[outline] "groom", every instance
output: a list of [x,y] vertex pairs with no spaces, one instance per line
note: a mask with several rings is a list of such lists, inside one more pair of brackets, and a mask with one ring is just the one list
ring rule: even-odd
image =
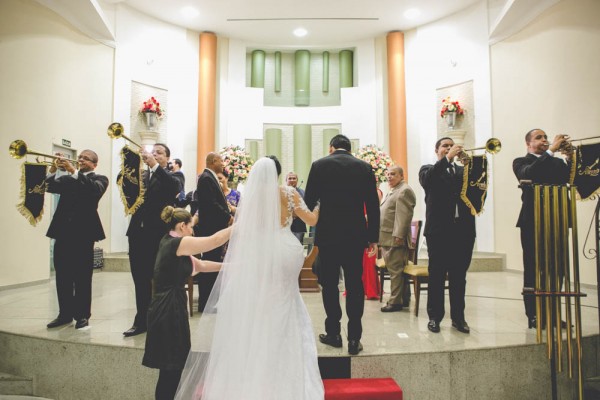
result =
[[346,293],[346,311],[348,318],[348,352],[352,355],[358,354],[363,348],[360,342],[362,331],[361,319],[364,307],[364,290],[362,282],[362,262],[364,250],[368,246],[371,255],[377,253],[377,247],[380,219],[380,212],[375,178],[371,166],[367,163],[356,158],[350,153],[351,147],[350,139],[343,135],[337,135],[330,140],[329,155],[314,162],[311,167],[305,194],[305,202],[311,210],[320,202],[320,216],[316,227],[315,246],[319,246],[319,255],[321,263],[319,278],[322,286],[322,294],[326,317],[325,326],[326,334],[319,335],[319,339],[322,343],[335,347],[342,347],[341,329],[340,322],[342,315],[339,299],[339,268],[343,268]]

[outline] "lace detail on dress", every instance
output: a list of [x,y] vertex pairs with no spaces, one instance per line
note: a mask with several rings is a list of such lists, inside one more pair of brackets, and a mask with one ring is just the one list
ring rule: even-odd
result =
[[287,214],[285,221],[283,225],[285,227],[290,227],[293,221],[294,201],[294,194],[295,188],[288,186],[283,186],[281,188],[287,200],[286,214]]

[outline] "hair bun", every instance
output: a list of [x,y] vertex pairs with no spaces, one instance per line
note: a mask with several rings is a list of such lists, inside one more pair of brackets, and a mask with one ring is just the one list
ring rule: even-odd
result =
[[170,223],[172,219],[174,212],[174,208],[171,206],[166,206],[163,210],[161,214],[161,219],[166,223]]

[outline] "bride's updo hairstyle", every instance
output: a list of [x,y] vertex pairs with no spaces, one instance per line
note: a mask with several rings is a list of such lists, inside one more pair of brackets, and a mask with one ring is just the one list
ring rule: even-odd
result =
[[279,161],[275,155],[270,155],[266,157],[272,159],[275,163],[277,174],[278,178],[280,176],[282,169],[281,165]]
[[168,226],[170,230],[173,230],[177,224],[182,222],[187,223],[191,222],[192,217],[189,211],[182,208],[175,208],[171,206],[166,206],[161,213],[161,218]]

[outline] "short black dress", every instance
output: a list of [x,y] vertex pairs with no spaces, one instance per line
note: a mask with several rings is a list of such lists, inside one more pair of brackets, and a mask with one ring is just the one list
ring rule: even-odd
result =
[[145,367],[170,370],[183,370],[191,346],[189,324],[187,310],[187,298],[184,286],[193,269],[191,258],[187,256],[177,256],[176,252],[181,241],[182,237],[173,237],[167,234],[161,239],[154,269],[154,294],[148,310],[148,327],[146,339],[145,351],[142,363]]

